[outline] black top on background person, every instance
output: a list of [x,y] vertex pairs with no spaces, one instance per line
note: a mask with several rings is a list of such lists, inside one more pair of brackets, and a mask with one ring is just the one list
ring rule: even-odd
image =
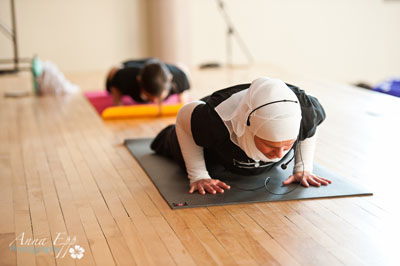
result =
[[181,69],[176,66],[170,64],[166,64],[157,59],[151,58],[150,59],[136,60],[130,60],[122,63],[122,65],[111,69],[107,77],[106,88],[113,96],[114,100],[114,104],[118,105],[122,95],[128,95],[135,101],[140,103],[153,102],[159,103],[165,100],[173,94],[181,94],[190,88],[188,77]]

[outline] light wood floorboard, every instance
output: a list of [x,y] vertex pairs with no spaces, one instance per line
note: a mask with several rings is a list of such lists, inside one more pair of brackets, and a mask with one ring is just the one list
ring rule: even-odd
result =
[[[334,82],[297,76],[271,66],[256,66],[206,70],[193,70],[191,98],[197,99],[221,88],[240,83],[249,82],[260,76],[272,76],[297,85],[319,98],[327,113],[327,119],[320,127],[315,161],[356,183],[370,188],[375,194],[371,197],[354,197],[235,205],[179,210],[171,210],[139,165],[123,145],[124,138],[153,137],[163,128],[174,121],[174,117],[103,121],[87,101],[82,94],[16,98],[2,97],[5,91],[31,88],[31,77],[26,73],[0,77],[0,265],[206,265],[398,265],[397,252],[400,219],[397,195],[400,184],[400,176],[397,168],[400,130],[400,99]],[[98,84],[103,84],[104,72],[69,74],[69,78],[84,90],[101,89]],[[75,236],[77,242],[63,247],[60,253],[56,250],[33,252],[22,248],[29,246],[36,249],[61,247],[60,243]],[[76,244],[85,249],[83,259],[73,259],[68,250]],[[36,243],[21,243],[22,233],[25,240],[36,239]],[[37,241],[45,238],[45,244]]]

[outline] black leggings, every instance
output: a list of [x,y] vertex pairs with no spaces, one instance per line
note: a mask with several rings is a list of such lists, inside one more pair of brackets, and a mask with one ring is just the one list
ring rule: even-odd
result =
[[181,167],[185,168],[185,164],[177,137],[175,125],[173,124],[163,129],[156,137],[151,144],[151,149],[158,154],[172,158],[175,161],[179,163]]

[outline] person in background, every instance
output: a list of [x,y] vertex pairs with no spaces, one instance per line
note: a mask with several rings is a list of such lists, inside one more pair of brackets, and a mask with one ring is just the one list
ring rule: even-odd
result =
[[180,102],[184,103],[188,101],[188,92],[190,85],[187,74],[181,69],[174,65],[164,63],[157,59],[153,58],[138,60],[131,60],[124,62],[120,65],[112,68],[109,72],[106,79],[106,90],[113,96],[113,105],[122,105],[122,95],[128,95],[135,101],[139,103],[147,103],[152,102],[157,104],[161,107],[163,101],[173,94],[178,94]]

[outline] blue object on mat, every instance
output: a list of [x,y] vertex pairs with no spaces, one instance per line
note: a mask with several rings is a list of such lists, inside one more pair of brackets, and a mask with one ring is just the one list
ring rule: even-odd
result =
[[396,78],[388,80],[387,80],[379,84],[375,87],[374,86],[373,90],[384,93],[399,97],[400,97],[400,78]]

